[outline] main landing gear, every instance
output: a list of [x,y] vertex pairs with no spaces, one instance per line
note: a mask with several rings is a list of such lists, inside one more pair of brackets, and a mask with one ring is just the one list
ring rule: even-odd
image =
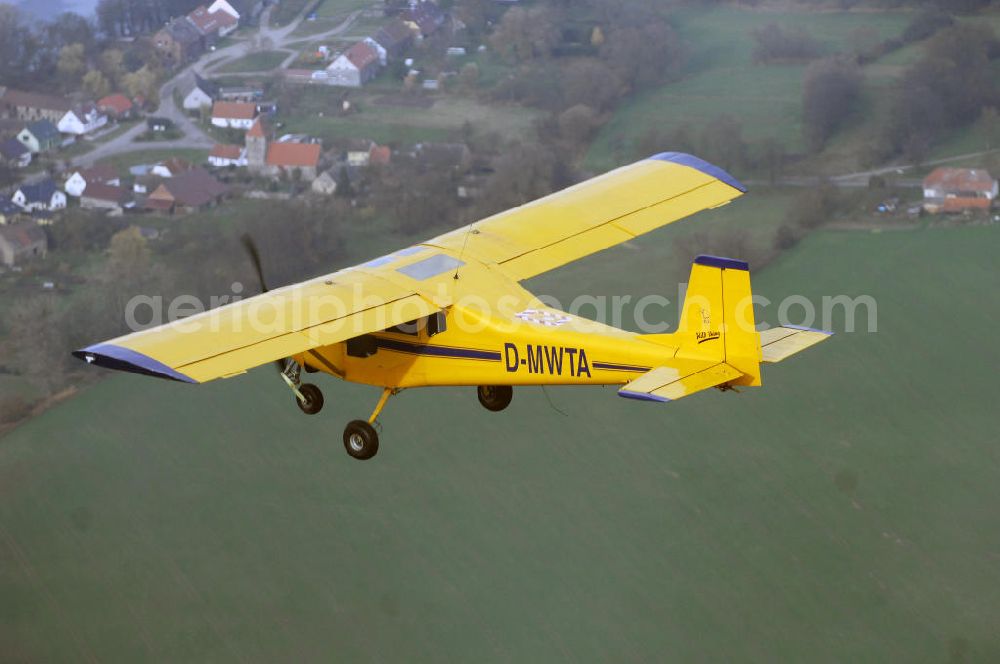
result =
[[479,402],[487,409],[494,412],[501,411],[508,407],[512,400],[513,391],[511,386],[479,386],[477,390]]
[[343,438],[345,449],[350,456],[359,460],[368,460],[377,454],[379,447],[379,437],[373,426],[386,404],[390,396],[398,393],[399,389],[386,387],[383,392],[372,414],[368,420],[353,420],[345,428]]

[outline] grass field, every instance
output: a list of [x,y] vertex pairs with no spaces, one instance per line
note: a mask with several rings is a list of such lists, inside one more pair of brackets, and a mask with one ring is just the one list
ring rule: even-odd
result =
[[154,148],[123,153],[119,155],[102,160],[101,164],[109,164],[124,175],[131,166],[143,164],[153,164],[172,157],[178,157],[189,161],[194,164],[203,164],[207,161],[208,150],[186,148],[178,149],[164,149]]
[[[311,96],[298,111],[284,120],[289,131],[308,133],[321,138],[365,137],[381,142],[412,143],[422,141],[440,141],[459,136],[465,122],[470,123],[474,130],[498,132],[510,140],[524,135],[540,115],[538,111],[517,106],[491,105],[482,104],[472,99],[453,97],[437,99],[431,108],[417,108],[383,105],[375,102],[377,95],[354,96],[354,102],[362,110],[358,113],[341,117],[332,115],[337,103],[330,94],[342,94],[342,90],[331,90],[327,88],[307,89],[302,94]],[[325,115],[319,118],[315,113],[325,109]]]
[[803,27],[830,52],[849,50],[849,37],[858,28],[873,28],[881,39],[899,35],[912,16],[905,12],[821,12],[785,9],[777,19],[773,12],[729,7],[716,7],[711,9],[693,8],[676,12],[677,29],[689,47],[688,72],[682,80],[637,95],[621,106],[593,143],[586,159],[587,166],[597,172],[633,159],[633,141],[653,126],[663,131],[686,123],[698,131],[725,113],[742,122],[745,138],[751,141],[771,137],[781,140],[791,152],[803,151],[801,115],[801,82],[806,64],[755,65],[752,61],[753,39],[750,32],[775,21],[784,27]]
[[263,71],[269,71],[279,66],[290,53],[283,51],[260,51],[229,62],[218,69],[219,73],[241,73]]
[[[128,375],[105,381],[0,440],[0,650],[13,661],[276,661],[995,661],[1000,655],[1000,539],[995,397],[997,293],[1000,283],[994,255],[1000,229],[994,226],[889,233],[818,233],[755,278],[755,291],[769,297],[871,294],[878,300],[878,333],[845,334],[785,364],[766,368],[765,387],[738,395],[710,393],[665,406],[623,401],[609,389],[552,389],[553,410],[541,391],[521,389],[505,414],[486,413],[468,388],[406,392],[391,402],[383,417],[383,450],[372,463],[354,463],[341,450],[343,422],[369,412],[376,390],[326,381],[327,411],[305,419],[269,369],[195,388]],[[608,281],[671,294],[660,233],[636,242],[627,262],[603,256],[535,280],[534,289],[565,296]]]

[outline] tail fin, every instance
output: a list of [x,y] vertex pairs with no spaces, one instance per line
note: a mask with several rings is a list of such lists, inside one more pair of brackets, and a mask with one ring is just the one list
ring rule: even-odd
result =
[[674,343],[679,347],[678,354],[724,362],[743,373],[733,384],[752,386],[761,385],[760,373],[761,347],[755,325],[748,263],[742,261],[720,257],[700,255],[694,261]]

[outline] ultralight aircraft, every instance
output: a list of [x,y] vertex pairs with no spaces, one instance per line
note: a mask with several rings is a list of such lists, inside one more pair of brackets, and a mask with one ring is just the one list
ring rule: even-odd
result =
[[520,282],[703,210],[722,206],[745,193],[745,187],[727,172],[689,154],[666,152],[607,173],[548,196],[365,263],[290,286],[267,291],[255,246],[248,244],[264,293],[183,319],[84,348],[72,354],[97,366],[192,383],[236,376],[273,361],[303,413],[317,414],[325,403],[319,387],[302,381],[303,371],[381,387],[382,395],[368,419],[350,421],[342,436],[347,453],[357,459],[369,459],[377,453],[380,439],[373,425],[391,396],[406,388],[425,386],[477,386],[479,402],[490,411],[501,411],[511,403],[514,385],[615,385],[621,397],[666,403],[712,387],[722,390],[761,385],[761,362],[776,362],[828,338],[830,332],[790,326],[756,331],[748,265],[741,260],[703,255],[695,258],[676,333],[639,335],[553,309],[522,287]]

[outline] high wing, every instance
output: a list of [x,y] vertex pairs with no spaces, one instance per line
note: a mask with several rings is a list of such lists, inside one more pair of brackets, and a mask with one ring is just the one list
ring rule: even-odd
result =
[[242,373],[251,368],[299,353],[407,322],[440,310],[439,306],[411,289],[359,268],[353,268],[267,293],[171,323],[118,338],[74,352],[76,357],[99,366],[188,382],[201,382]]
[[724,171],[690,155],[665,152],[423,243],[339,272],[261,295],[178,321],[75,351],[73,355],[98,366],[190,382],[200,382],[236,375],[256,366],[421,318],[448,306],[454,284],[452,273],[460,267],[481,295],[492,298],[513,292],[530,296],[514,283],[630,239],[698,211],[725,204],[745,192],[741,184]]
[[723,170],[688,154],[669,152],[620,168],[548,196],[437,237],[424,243],[490,264],[496,264],[515,281],[526,279],[631,239],[705,209],[721,206],[742,195],[746,190],[737,180]]

